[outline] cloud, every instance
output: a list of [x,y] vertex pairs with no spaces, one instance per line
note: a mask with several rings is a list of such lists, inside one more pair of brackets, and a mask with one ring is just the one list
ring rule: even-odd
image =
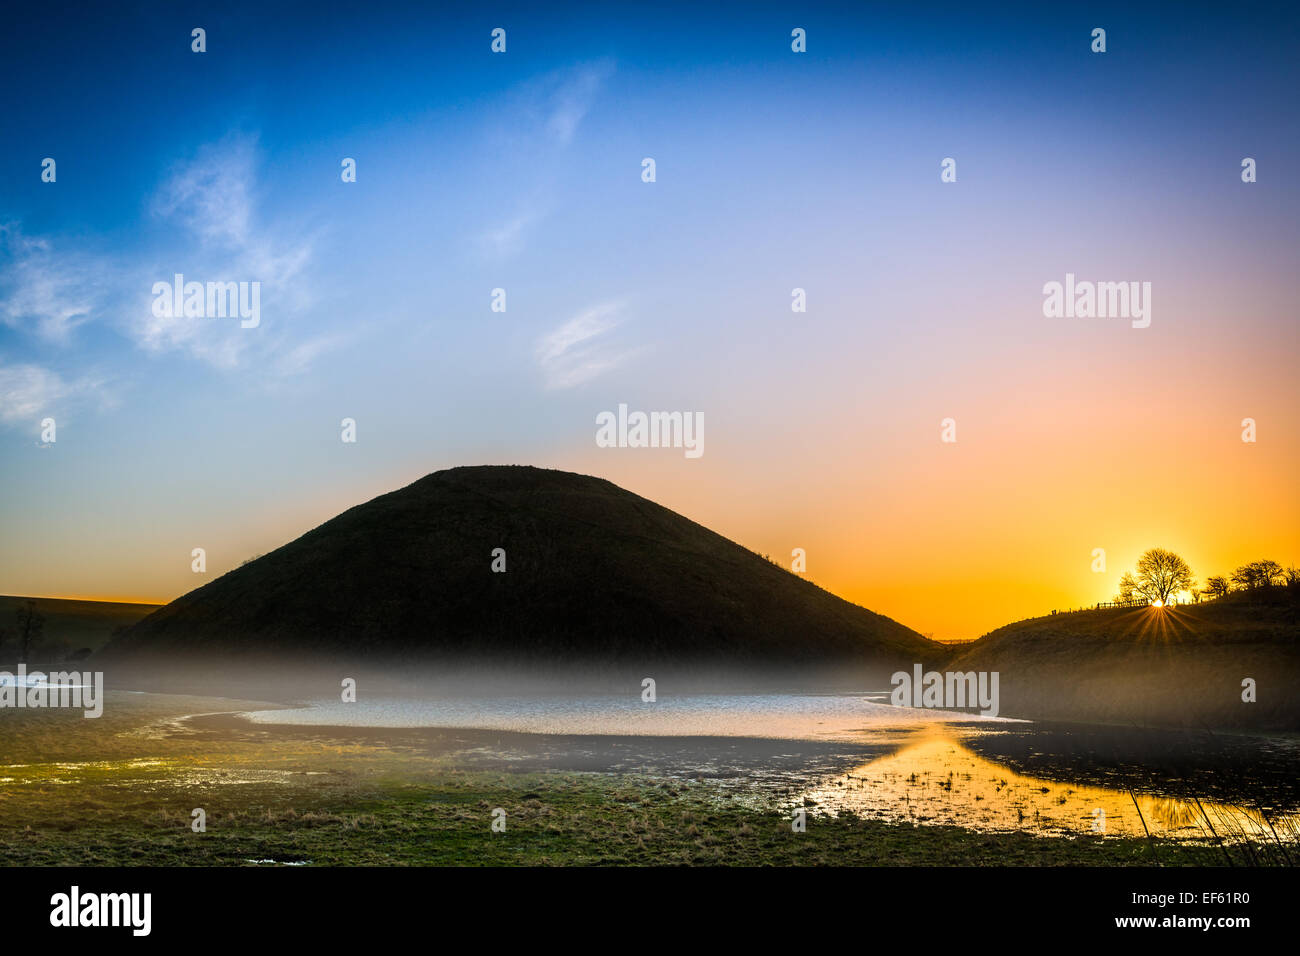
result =
[[91,379],[82,379],[69,383],[55,372],[34,364],[0,365],[0,421],[11,424],[27,421],[37,422],[42,415],[54,413],[60,405],[72,400],[80,400],[91,394],[102,394],[102,383]]
[[623,364],[637,350],[619,349],[610,346],[607,334],[621,323],[622,303],[612,302],[595,306],[569,320],[540,339],[537,346],[537,360],[548,388],[569,388],[590,380]]
[[102,270],[93,258],[64,251],[56,253],[48,240],[25,236],[17,223],[0,224],[0,260],[4,265],[0,282],[0,322],[14,329],[32,331],[48,341],[63,344],[69,340],[72,330],[93,318],[101,294]]
[[[153,354],[180,352],[218,368],[232,370],[257,362],[270,373],[297,374],[328,346],[294,341],[292,320],[312,306],[315,299],[309,273],[313,255],[312,239],[263,226],[258,217],[256,137],[233,135],[203,146],[188,160],[177,164],[156,190],[148,206],[154,218],[170,228],[164,253],[149,257],[96,250],[87,243],[44,238],[25,235],[18,223],[0,223],[0,325],[35,334],[50,343],[68,347],[79,325],[107,319],[134,345]],[[262,324],[256,331],[222,320],[154,316],[154,282],[171,282],[178,272],[191,282],[259,282]],[[11,368],[8,381],[16,396],[37,385],[32,365],[20,382]],[[46,390],[56,388],[57,379],[45,379]]]
[[492,254],[500,256],[512,254],[522,249],[524,233],[541,218],[540,214],[532,212],[522,212],[499,226],[490,229],[479,236],[479,244]]
[[[496,125],[509,131],[509,153],[541,157],[548,152],[562,151],[571,144],[579,127],[589,113],[614,67],[612,61],[604,60],[548,73],[518,87],[504,111],[511,119]],[[496,256],[512,255],[522,249],[527,233],[548,216],[555,207],[547,163],[534,163],[541,181],[524,188],[531,191],[531,198],[524,200],[514,197],[515,211],[474,238],[479,247]]]
[[289,287],[301,274],[312,256],[312,243],[299,237],[287,239],[258,224],[255,191],[257,157],[255,138],[230,136],[220,142],[202,147],[193,160],[178,166],[157,192],[152,205],[155,217],[180,225],[199,241],[201,252],[219,266],[301,297],[302,290]]
[[[293,362],[278,362],[275,357],[293,348],[285,343],[288,332],[283,320],[306,310],[314,301],[307,275],[313,252],[311,239],[282,236],[259,224],[256,190],[257,147],[255,138],[234,135],[199,149],[193,159],[178,165],[153,196],[152,212],[160,221],[178,226],[191,240],[189,248],[179,243],[172,261],[162,263],[137,279],[137,293],[128,305],[129,315],[137,317],[128,327],[137,344],[151,352],[179,350],[221,369],[235,369],[262,355],[271,367],[302,370],[315,352],[299,351]],[[262,313],[276,319],[255,332],[239,328],[239,324],[156,316],[152,312],[152,295],[145,295],[155,281],[171,281],[174,273],[183,273],[188,281],[260,282]]]
[[606,79],[613,71],[613,65],[605,60],[594,65],[581,66],[566,75],[559,77],[548,98],[548,115],[546,126],[548,133],[561,145],[567,146],[572,140],[578,127],[586,116]]
[[0,419],[10,423],[31,418],[48,410],[50,406],[68,393],[69,389],[57,374],[35,365],[15,365],[11,366],[0,366]]
[[253,200],[251,192],[255,154],[255,141],[247,137],[229,136],[220,143],[204,145],[193,160],[180,165],[158,191],[152,203],[153,213],[160,218],[180,223],[207,242],[228,247],[239,247],[248,243],[251,226]]
[[303,342],[291,348],[276,360],[275,369],[282,376],[288,377],[301,374],[306,371],[318,356],[341,348],[349,344],[351,337],[342,335],[324,335]]

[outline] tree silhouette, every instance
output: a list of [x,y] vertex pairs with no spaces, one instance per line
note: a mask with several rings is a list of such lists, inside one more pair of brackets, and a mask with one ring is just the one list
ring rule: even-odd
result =
[[44,616],[37,612],[35,601],[27,599],[17,610],[17,637],[19,645],[19,662],[26,662],[32,646],[42,639],[45,620]]
[[1232,575],[1232,581],[1240,587],[1247,589],[1252,589],[1271,586],[1276,583],[1281,583],[1285,578],[1285,571],[1277,562],[1270,560],[1262,560],[1248,563],[1236,569]]
[[1190,589],[1194,582],[1192,571],[1181,557],[1166,549],[1153,548],[1143,554],[1137,564],[1136,592],[1151,601],[1168,605],[1170,597],[1181,591]]
[[1225,576],[1217,575],[1207,579],[1203,590],[1206,595],[1215,599],[1223,597],[1231,591],[1231,584]]

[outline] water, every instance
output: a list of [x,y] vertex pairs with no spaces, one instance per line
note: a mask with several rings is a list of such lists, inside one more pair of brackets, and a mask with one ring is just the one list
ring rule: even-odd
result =
[[885,690],[855,694],[667,695],[650,704],[636,697],[366,698],[354,703],[326,699],[290,709],[248,712],[242,716],[260,725],[414,730],[439,728],[481,732],[465,743],[464,759],[474,766],[639,773],[713,782],[725,798],[817,815],[844,812],[897,822],[956,825],[979,831],[1024,831],[1053,837],[1086,834],[1188,838],[1292,838],[1300,827],[1299,744],[1297,740],[1039,724],[956,712],[893,707]]
[[1091,833],[1113,836],[1184,838],[1228,837],[1271,841],[1272,827],[1290,833],[1300,821],[1300,814],[1283,812],[1266,816],[1259,809],[1203,799],[1137,792],[1085,782],[1078,774],[1064,780],[1020,773],[974,752],[956,735],[930,727],[891,755],[874,759],[801,792],[791,806],[809,806],[824,814],[846,810],[865,817],[929,824],[949,824],[982,831],[1022,830],[1055,837]]
[[627,695],[572,698],[530,697],[414,699],[389,697],[363,698],[352,704],[336,699],[314,701],[302,708],[248,712],[247,718],[259,723],[394,728],[428,727],[496,730],[520,733],[571,735],[745,737],[822,740],[860,741],[895,730],[939,723],[1005,720],[964,713],[895,707],[888,703],[888,691],[855,694],[798,694],[665,696],[652,703]]

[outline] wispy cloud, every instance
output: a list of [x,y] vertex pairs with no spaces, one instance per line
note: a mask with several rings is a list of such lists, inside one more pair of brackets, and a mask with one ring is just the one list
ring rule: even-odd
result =
[[70,400],[80,401],[93,395],[107,401],[108,396],[103,392],[103,382],[86,378],[70,382],[51,370],[34,364],[0,364],[0,421],[10,424],[28,422],[35,426],[40,416],[60,414]]
[[[579,128],[593,107],[615,66],[612,61],[603,60],[547,73],[517,88],[510,104],[503,109],[512,119],[499,125],[510,130],[510,149],[513,153],[540,157],[565,150],[572,143]],[[539,163],[539,180],[526,185],[528,199],[514,199],[515,209],[475,237],[479,247],[495,257],[513,255],[524,247],[529,233],[554,210],[553,184],[547,182],[546,163]]]
[[620,349],[610,343],[608,333],[621,324],[624,303],[611,302],[598,305],[572,318],[541,338],[537,346],[537,360],[547,388],[568,388],[584,383],[621,365],[635,353],[636,349]]
[[547,131],[559,144],[568,146],[579,126],[590,110],[604,82],[613,71],[613,65],[606,60],[596,64],[580,66],[568,74],[554,78],[556,82],[548,97],[548,116],[546,124]]
[[352,337],[338,334],[325,334],[302,342],[288,349],[275,362],[275,370],[280,376],[287,377],[303,374],[320,355],[337,350],[346,346]]
[[219,142],[202,146],[194,159],[180,164],[157,192],[152,203],[153,214],[163,219],[180,223],[206,242],[227,247],[243,247],[250,241],[253,199],[251,189],[256,146],[254,138],[232,135]]
[[[175,228],[165,256],[150,262],[87,248],[87,244],[26,235],[17,222],[0,225],[0,324],[36,335],[50,344],[70,345],[77,326],[106,318],[138,346],[154,354],[177,351],[220,368],[235,369],[261,355],[269,368],[300,370],[327,346],[319,343],[309,349],[294,341],[286,321],[308,309],[315,301],[308,275],[312,254],[312,238],[273,230],[259,223],[256,183],[257,149],[255,137],[234,135],[200,148],[192,158],[177,165],[159,186],[149,206],[155,219]],[[262,313],[272,318],[253,335],[236,324],[153,315],[153,282],[170,281],[176,272],[196,281],[260,282]],[[279,360],[286,352],[295,354],[289,362]]]
[[542,218],[540,213],[532,211],[523,211],[503,223],[490,228],[478,237],[480,246],[493,255],[502,256],[514,254],[523,247],[525,234],[532,226]]
[[24,365],[0,366],[0,419],[12,424],[25,419],[34,419],[36,415],[46,412],[52,405],[67,394],[69,389],[57,374],[35,365]]
[[[178,249],[176,261],[161,264],[141,287],[146,292],[156,280],[168,281],[175,271],[200,281],[255,281],[261,284],[263,312],[275,318],[253,335],[235,325],[217,326],[210,322],[154,316],[143,293],[130,304],[130,314],[137,317],[128,327],[138,344],[152,352],[179,350],[217,367],[235,369],[259,355],[277,356],[292,348],[284,343],[287,332],[282,320],[306,310],[314,301],[306,274],[312,258],[312,240],[297,236],[284,238],[259,223],[256,187],[257,147],[254,137],[232,135],[200,149],[192,159],[178,165],[157,191],[152,204],[153,213],[160,221],[178,226],[187,234],[192,247]],[[305,367],[305,353],[299,352],[299,360],[287,364],[297,369]],[[271,364],[279,368],[285,364],[273,358]]]
[[102,270],[92,257],[55,249],[49,240],[24,235],[18,223],[0,224],[0,302],[0,322],[14,329],[31,332],[50,342],[66,345],[74,328],[94,318],[98,299],[101,295]]

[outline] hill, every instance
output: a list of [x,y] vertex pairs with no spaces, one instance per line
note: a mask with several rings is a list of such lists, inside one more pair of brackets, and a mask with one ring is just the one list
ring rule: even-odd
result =
[[[127,603],[38,597],[0,596],[0,629],[14,630],[18,610],[29,600],[35,601],[37,612],[45,618],[43,640],[32,649],[33,666],[47,660],[59,661],[83,649],[96,650],[106,643],[116,629],[133,624],[159,608],[156,604]],[[12,640],[0,647],[0,662],[17,658],[16,643]]]
[[[1238,595],[1212,602],[1163,608],[1112,608],[1053,615],[1007,625],[958,650],[947,669],[999,671],[1002,715],[1034,718],[1184,726],[1300,729],[1300,704],[1293,689],[1300,685],[1300,631],[1296,591],[1275,587],[1257,595]],[[1242,702],[1243,678],[1257,681],[1257,702]]]
[[[218,655],[224,660],[282,654],[314,659],[336,655],[372,661],[437,657],[496,659],[518,665],[622,661],[711,662],[721,665],[857,662],[890,665],[941,659],[943,648],[887,617],[840,599],[701,525],[602,479],[524,466],[481,466],[443,470],[353,508],[277,549],[177,599],[122,632],[104,652],[108,660],[144,655]],[[506,572],[492,572],[493,550],[505,550]]]

